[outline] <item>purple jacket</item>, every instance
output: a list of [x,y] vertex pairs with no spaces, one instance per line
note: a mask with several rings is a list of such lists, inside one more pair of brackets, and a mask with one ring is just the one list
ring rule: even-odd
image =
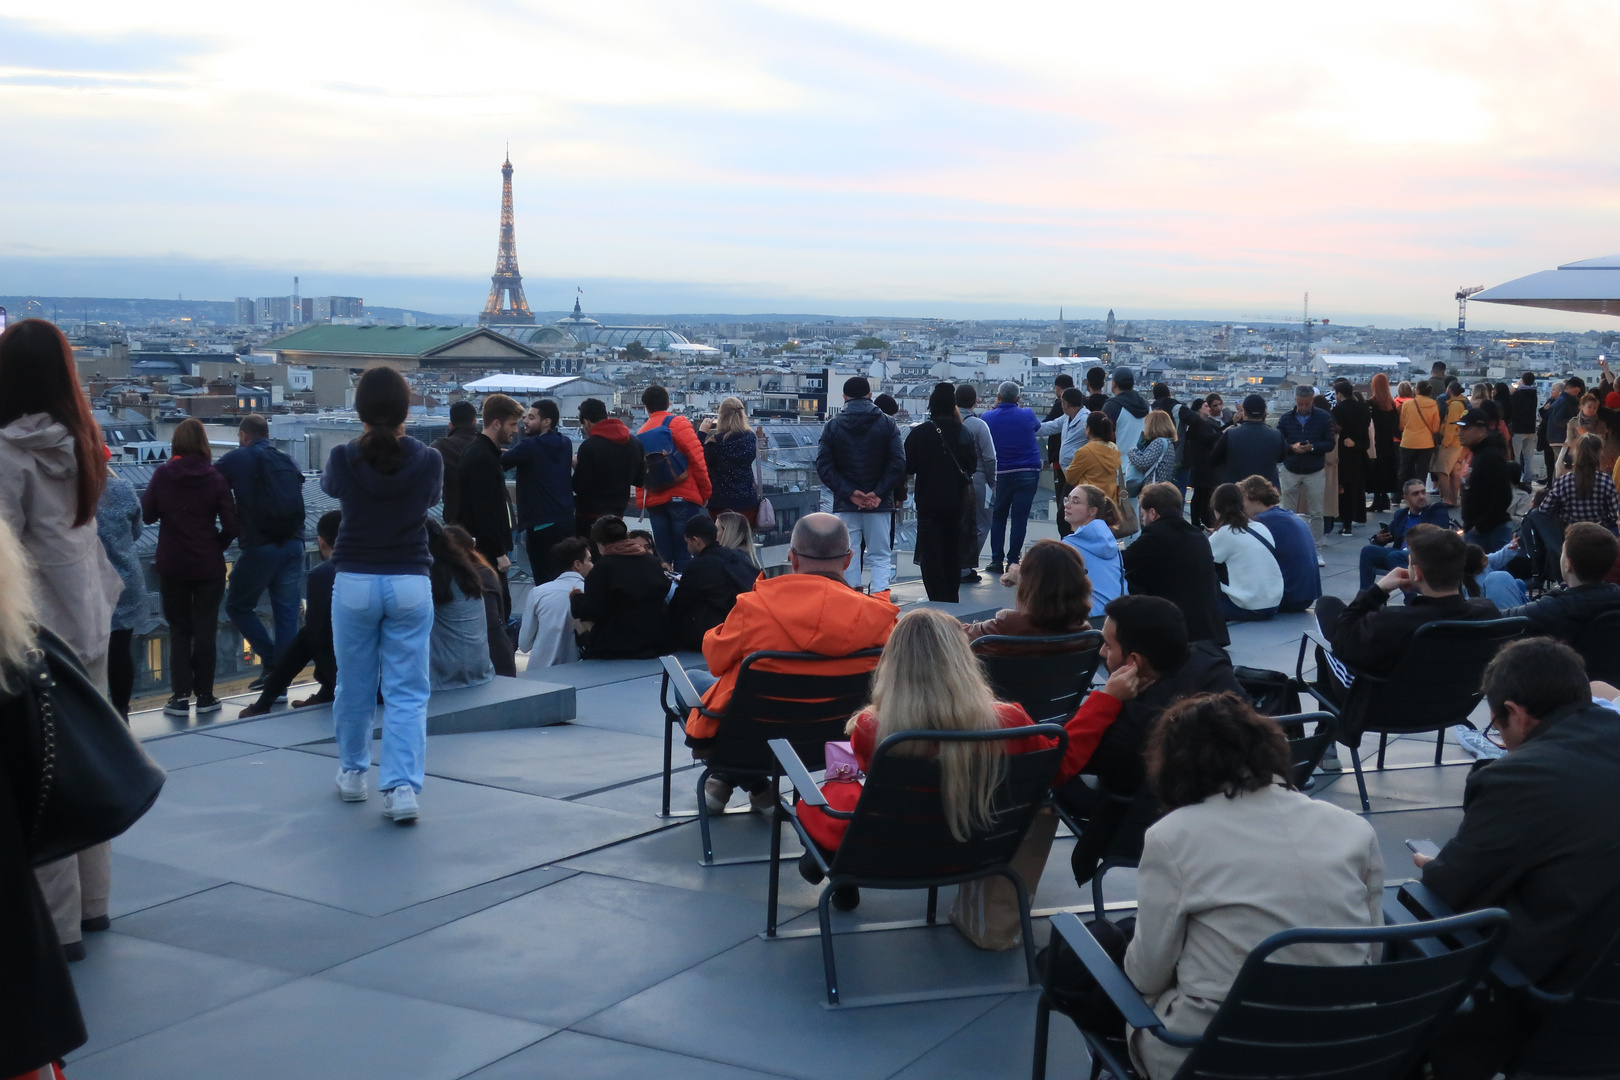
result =
[[156,470],[142,495],[143,520],[148,524],[161,523],[154,566],[161,577],[196,581],[223,578],[226,573],[223,552],[238,535],[238,519],[229,483],[210,461],[196,455],[187,454],[171,458]]

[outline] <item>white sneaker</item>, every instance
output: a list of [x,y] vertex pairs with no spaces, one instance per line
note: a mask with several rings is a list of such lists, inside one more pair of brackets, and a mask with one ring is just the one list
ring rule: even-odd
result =
[[1319,568],[1325,568],[1325,559],[1320,553],[1316,557],[1316,561]]
[[733,785],[718,777],[711,775],[705,782],[703,796],[707,811],[712,814],[719,814],[725,811],[735,789]]
[[1454,737],[1463,750],[1475,759],[1493,760],[1505,756],[1507,751],[1491,742],[1486,736],[1468,724],[1458,724],[1452,728]]
[[340,767],[336,776],[335,785],[342,800],[346,802],[355,802],[364,801],[368,798],[367,777],[367,770],[347,770]]
[[398,825],[417,821],[419,811],[418,801],[413,788],[406,783],[384,793],[383,814]]
[[1320,770],[1325,773],[1342,771],[1342,765],[1335,747],[1330,747],[1319,763]]

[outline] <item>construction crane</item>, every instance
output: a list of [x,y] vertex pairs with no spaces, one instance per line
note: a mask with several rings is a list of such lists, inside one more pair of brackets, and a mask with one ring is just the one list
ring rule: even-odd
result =
[[1484,290],[1484,286],[1474,286],[1472,287],[1459,287],[1455,295],[1458,305],[1458,318],[1455,341],[1452,347],[1454,366],[1466,366],[1472,350],[1465,342],[1466,305],[1469,297]]
[[1303,366],[1308,369],[1312,358],[1313,329],[1316,324],[1328,325],[1331,321],[1326,318],[1313,320],[1309,315],[1309,292],[1304,293],[1302,316],[1269,316],[1243,315],[1238,318],[1244,322],[1265,323],[1302,323],[1304,331],[1304,347]]

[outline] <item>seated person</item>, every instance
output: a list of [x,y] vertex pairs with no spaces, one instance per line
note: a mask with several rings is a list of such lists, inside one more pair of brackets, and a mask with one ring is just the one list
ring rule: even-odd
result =
[[[1506,644],[1485,670],[1481,688],[1507,754],[1473,770],[1467,779],[1461,828],[1433,859],[1416,854],[1422,882],[1455,911],[1501,906],[1511,915],[1503,953],[1532,983],[1552,993],[1567,989],[1587,971],[1620,926],[1620,748],[1614,711],[1595,701],[1581,657],[1566,645],[1541,636]],[[1544,1013],[1518,993],[1499,991],[1475,997],[1473,1011],[1456,1013],[1430,1051],[1437,1076],[1445,1080],[1486,1079],[1506,1070],[1531,1040],[1558,1045],[1565,1019],[1555,1010]],[[1610,1061],[1620,1060],[1616,1031],[1594,1032],[1589,1025],[1575,1037],[1590,1048],[1594,1037],[1611,1041]]]
[[[1221,1006],[1249,952],[1271,934],[1298,927],[1382,927],[1383,861],[1375,830],[1358,815],[1295,790],[1288,741],[1273,719],[1258,714],[1240,694],[1191,697],[1169,708],[1154,725],[1147,746],[1148,784],[1167,814],[1147,830],[1137,874],[1138,907],[1134,935],[1125,954],[1124,972],[1174,1034],[1201,1035]],[[1171,1080],[1188,1053],[1138,1029],[1129,1032],[1131,1058],[1146,1080]],[[1300,945],[1288,951],[1288,963],[1342,966],[1364,965],[1376,959],[1370,944]]]
[[674,628],[677,648],[700,651],[705,633],[724,622],[739,594],[749,591],[759,576],[759,568],[742,551],[719,544],[716,520],[699,513],[687,521],[684,530],[686,547],[693,557],[686,567],[669,603],[669,617]]
[[484,583],[478,572],[479,566],[466,548],[453,542],[446,528],[430,517],[427,522],[429,552],[433,558],[430,578],[434,608],[434,619],[430,637],[429,663],[430,687],[433,692],[483,684],[493,679],[495,672],[490,654],[488,614],[484,598]]
[[724,511],[715,517],[718,544],[741,552],[757,570],[759,566],[759,560],[753,544],[753,528],[746,517],[735,511]]
[[[897,621],[872,679],[871,704],[850,720],[847,728],[856,762],[863,772],[870,768],[876,747],[887,737],[909,730],[977,731],[1028,726],[1033,722],[1019,705],[996,701],[958,621],[939,609],[914,609]],[[942,747],[942,798],[951,835],[962,841],[988,825],[991,796],[1000,776],[996,760],[1001,754],[1050,747],[1048,738],[1035,737],[1007,743],[959,743]],[[799,820],[826,856],[839,846],[848,823],[801,803]],[[853,811],[863,788],[858,780],[832,780],[821,788],[833,810]],[[846,886],[834,892],[833,903],[841,910],[851,910],[859,901],[858,889]],[[801,873],[813,884],[819,884],[823,874],[808,852],[800,861]]]
[[553,545],[549,554],[555,578],[531,589],[525,602],[518,647],[530,655],[526,675],[540,679],[548,667],[574,662],[579,659],[574,620],[571,611],[571,595],[583,591],[585,578],[593,568],[588,541],[579,537],[570,537]]
[[648,554],[657,555],[656,542],[653,533],[648,530],[641,529],[629,531],[626,536],[632,541],[640,543]]
[[1102,489],[1090,484],[1081,484],[1071,489],[1064,502],[1063,513],[1072,531],[1061,540],[1080,551],[1092,589],[1091,617],[1100,618],[1107,603],[1127,592],[1118,541],[1111,530],[1120,524],[1120,514],[1114,502]]
[[1277,558],[1284,582],[1283,596],[1279,606],[1279,613],[1305,612],[1322,594],[1320,566],[1310,528],[1305,520],[1280,507],[1280,495],[1275,485],[1261,476],[1250,476],[1238,484],[1243,495],[1245,516],[1267,527],[1277,549]]
[[656,554],[652,554],[642,538],[629,533],[622,518],[605,514],[592,525],[591,541],[599,553],[580,593],[571,595],[571,612],[582,624],[589,624],[580,645],[586,659],[655,658],[668,652],[674,641],[665,602],[671,584]]
[[1569,527],[1579,522],[1594,522],[1614,533],[1620,504],[1612,476],[1598,468],[1602,441],[1597,435],[1582,436],[1576,447],[1573,469],[1554,480],[1539,496],[1532,510],[1524,516],[1520,530],[1520,546],[1537,570],[1551,575],[1564,534]]
[[[758,580],[751,591],[741,594],[724,622],[704,636],[703,655],[714,681],[704,693],[704,711],[692,710],[685,727],[687,743],[701,758],[718,730],[720,719],[731,699],[740,666],[747,656],[757,651],[792,651],[839,657],[886,644],[899,612],[887,599],[865,595],[845,584],[844,572],[852,559],[848,530],[837,516],[823,512],[801,516],[791,535],[788,574]],[[765,777],[737,777],[711,774],[704,794],[709,810],[723,811],[739,782],[749,789],[755,808],[766,812],[773,804]],[[813,674],[848,674],[874,668],[873,658],[815,665]],[[778,670],[794,670],[790,663]]]
[[[1349,668],[1379,676],[1392,672],[1404,654],[1414,634],[1426,623],[1441,620],[1488,620],[1500,617],[1500,611],[1491,600],[1464,596],[1463,581],[1475,577],[1484,566],[1484,555],[1477,546],[1466,544],[1457,533],[1431,525],[1415,525],[1406,534],[1410,565],[1393,569],[1347,604],[1336,597],[1323,597],[1316,603],[1316,617],[1322,633],[1332,646],[1331,657],[1318,650],[1319,686],[1341,705],[1352,678]],[[1405,607],[1387,607],[1390,596],[1399,590],[1408,593]],[[1341,730],[1341,741],[1350,746],[1359,733]]]
[[1370,589],[1379,572],[1409,565],[1404,539],[1408,531],[1417,524],[1430,524],[1443,528],[1451,528],[1449,509],[1442,503],[1428,501],[1425,481],[1411,478],[1402,487],[1403,506],[1395,512],[1390,522],[1371,537],[1371,542],[1360,550],[1360,590]]
[[[1049,539],[1035,542],[1018,564],[1019,575],[1014,608],[999,610],[994,618],[969,624],[966,629],[969,641],[988,636],[1053,636],[1077,633],[1092,629],[1089,619],[1092,603],[1092,588],[1087,574],[1085,561],[1075,546]],[[1027,650],[1012,648],[1023,655]],[[1004,652],[1008,646],[998,646]]]
[[1568,589],[1547,595],[1528,603],[1525,583],[1504,570],[1492,570],[1485,574],[1483,584],[1486,596],[1496,602],[1505,617],[1525,617],[1531,621],[1526,636],[1549,636],[1571,644],[1585,627],[1602,614],[1620,607],[1620,585],[1608,583],[1605,578],[1620,556],[1620,540],[1603,527],[1589,521],[1571,525],[1565,535],[1560,560],[1560,574]]
[[312,662],[319,687],[315,694],[292,703],[293,709],[328,703],[333,701],[337,670],[332,635],[331,608],[336,569],[331,560],[342,512],[334,509],[323,515],[317,523],[317,546],[322,562],[306,574],[306,603],[304,624],[268,674],[260,697],[241,711],[239,718],[268,714],[306,665]]
[[466,556],[475,568],[482,586],[485,609],[487,638],[490,658],[496,674],[512,678],[516,675],[514,643],[508,633],[503,613],[506,608],[506,599],[496,570],[478,550],[471,534],[461,526],[445,526],[446,541]]
[[1234,484],[1221,484],[1211,495],[1211,511],[1216,528],[1209,540],[1212,556],[1224,572],[1219,600],[1224,617],[1229,621],[1264,621],[1275,615],[1283,593],[1283,580],[1276,553],[1276,544],[1266,526],[1247,517],[1241,490]]
[[[1158,597],[1132,595],[1109,603],[1103,627],[1102,661],[1110,675],[1104,687],[1088,694],[1075,716],[1064,725],[1070,741],[1053,792],[1065,810],[1086,822],[1071,859],[1077,882],[1085,884],[1109,851],[1136,850],[1142,831],[1159,816],[1158,806],[1144,785],[1142,749],[1151,726],[1168,706],[1195,693],[1243,692],[1225,650],[1207,641],[1189,643],[1186,621],[1174,603]],[[1097,778],[1097,789],[1076,778],[1084,774]]]
[[1190,639],[1225,646],[1230,640],[1220,603],[1221,590],[1209,538],[1183,517],[1183,495],[1172,483],[1155,483],[1143,487],[1138,501],[1142,529],[1136,541],[1123,550],[1122,558],[1130,594],[1160,596],[1174,603],[1184,614]]

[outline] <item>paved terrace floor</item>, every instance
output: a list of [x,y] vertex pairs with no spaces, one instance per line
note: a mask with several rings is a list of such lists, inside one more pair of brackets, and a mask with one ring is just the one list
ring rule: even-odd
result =
[[[431,1080],[569,1077],[751,1078],[1019,1078],[1030,1072],[1034,991],[843,1011],[826,1010],[819,946],[814,937],[764,942],[766,866],[700,867],[696,823],[658,818],[662,738],[655,662],[596,662],[555,669],[553,678],[574,688],[572,721],[539,727],[430,736],[421,823],[402,829],[381,818],[379,798],[348,805],[335,798],[329,721],[293,714],[172,734],[147,716],[148,749],[170,771],[166,791],[148,816],[114,844],[113,930],[88,937],[89,959],[72,966],[91,1037],[67,1066],[73,1080],[330,1077]],[[859,996],[1021,981],[1022,952],[983,953],[943,925],[838,938],[842,990]],[[1433,737],[1395,743],[1390,761],[1418,766],[1369,777],[1375,824],[1391,881],[1411,876],[1405,837],[1447,839],[1459,824],[1465,765],[1432,766]],[[1235,662],[1290,670],[1304,615],[1233,627]],[[1073,839],[1060,835],[1034,899],[1037,909],[1084,903],[1067,865]],[[860,908],[834,924],[920,918],[925,894],[865,891]],[[717,855],[764,853],[769,833],[761,818],[734,814],[716,822]],[[1329,540],[1326,586],[1333,595],[1353,595],[1360,538]],[[786,863],[782,880],[785,927],[815,926],[815,891]],[[1070,1025],[1054,1024],[1052,1076],[1085,1076],[1085,1051]],[[1357,810],[1353,776],[1319,778],[1315,796]],[[988,583],[964,593],[963,611],[994,609],[1009,598]],[[696,774],[687,762],[675,779],[679,808],[691,808]],[[1133,899],[1133,873],[1109,874],[1109,899]],[[898,590],[907,603],[921,597],[914,583]],[[1446,760],[1468,760],[1454,745]]]

